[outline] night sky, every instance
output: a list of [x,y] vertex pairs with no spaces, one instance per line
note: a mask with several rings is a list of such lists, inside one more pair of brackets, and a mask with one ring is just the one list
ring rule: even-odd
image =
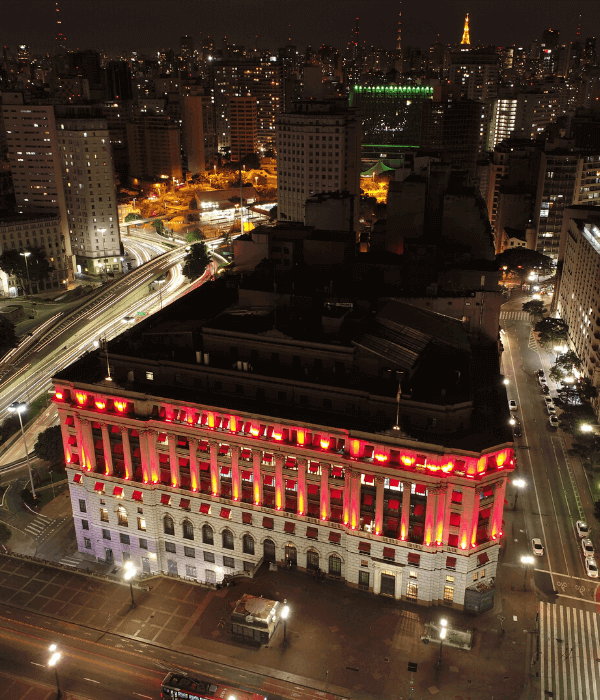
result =
[[[98,49],[113,54],[119,51],[134,50],[145,53],[171,47],[178,50],[180,35],[192,34],[197,42],[201,35],[213,37],[219,49],[225,34],[230,42],[242,44],[247,47],[274,48],[285,45],[290,40],[303,49],[306,45],[317,47],[324,43],[343,48],[349,40],[356,17],[360,17],[360,41],[386,48],[395,47],[399,1],[393,0],[216,0],[210,3],[206,0],[59,0],[63,30],[69,49]],[[403,23],[403,45],[427,47],[438,39],[444,43],[460,42],[465,12],[471,12],[471,38],[473,43],[526,46],[546,28],[560,29],[562,44],[575,39],[581,12],[581,38],[600,35],[600,16],[598,0],[415,0],[406,0],[402,3]],[[18,43],[27,43],[33,52],[51,51],[55,34],[54,0],[1,0],[0,41],[14,48]]]

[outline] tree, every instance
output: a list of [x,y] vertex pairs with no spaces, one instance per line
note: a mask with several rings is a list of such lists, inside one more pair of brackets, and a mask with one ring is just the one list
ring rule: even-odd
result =
[[20,429],[20,422],[18,416],[11,414],[6,417],[0,429],[0,444],[4,442],[10,438],[16,432]]
[[0,545],[4,546],[12,536],[12,532],[8,526],[4,523],[0,521]]
[[564,371],[560,366],[554,365],[549,372],[549,376],[554,382],[558,384],[564,379],[566,375]]
[[211,261],[211,257],[205,244],[203,243],[196,243],[191,246],[188,253],[184,259],[182,271],[185,276],[192,281],[201,276]]
[[50,265],[47,259],[45,250],[39,247],[31,247],[26,252],[31,253],[27,256],[22,255],[20,251],[14,249],[6,250],[0,255],[0,269],[10,276],[17,278],[19,285],[23,288],[29,288],[29,282],[34,283],[44,280],[54,271],[54,267]]
[[35,452],[38,457],[53,464],[61,464],[64,460],[64,455],[61,426],[51,426],[39,433],[35,446]]
[[520,247],[507,250],[495,256],[500,269],[506,267],[508,271],[519,274],[522,277],[528,274],[535,268],[548,271],[552,269],[552,262],[551,258],[536,251],[525,248]]
[[539,335],[540,342],[544,345],[549,345],[553,346],[559,344],[563,344],[568,341],[568,324],[561,319],[553,318],[544,318],[535,325],[534,329]]
[[0,317],[0,357],[4,355],[9,350],[13,348],[19,343],[15,333],[13,324],[7,319]]
[[142,215],[139,213],[131,213],[127,214],[124,220],[125,222],[129,222],[143,219]]
[[533,316],[539,320],[540,320],[547,311],[544,305],[544,302],[540,300],[533,300],[523,303],[522,308],[525,311],[529,312]]
[[162,220],[158,219],[153,221],[152,220],[152,225],[155,229],[157,234],[164,236],[164,225]]
[[199,228],[195,228],[186,235],[186,241],[191,244],[205,239],[203,232]]
[[558,356],[555,363],[555,366],[561,369],[565,375],[572,375],[574,369],[580,369],[581,363],[577,355],[574,351],[569,351]]

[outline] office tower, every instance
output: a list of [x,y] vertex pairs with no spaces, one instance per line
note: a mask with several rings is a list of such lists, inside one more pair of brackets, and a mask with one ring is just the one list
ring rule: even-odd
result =
[[[36,228],[35,221],[29,229],[34,232],[29,239],[33,246],[35,238],[47,251],[54,250],[56,272],[51,276],[55,287],[64,279],[73,279],[74,263],[68,229],[66,201],[61,173],[61,165],[55,119],[54,108],[46,104],[25,104],[23,93],[6,93],[2,94],[2,109],[8,155],[11,168],[17,211],[24,215],[34,214],[50,216],[53,224]],[[58,240],[55,235],[54,228],[58,228]],[[27,236],[22,241],[27,246]],[[54,244],[60,242],[58,249]]]
[[460,86],[463,97],[472,100],[490,101],[496,98],[498,94],[500,67],[500,57],[496,51],[487,49],[474,49],[453,52],[450,57],[450,84]]
[[469,18],[469,13],[466,14],[463,30],[463,33],[461,41],[461,45],[465,46],[469,46],[471,43],[470,39]]
[[127,101],[133,99],[132,80],[131,71],[127,62],[122,61],[112,61],[108,63],[106,70],[107,96],[110,101],[116,100]]
[[230,156],[232,161],[239,161],[246,156],[258,152],[257,115],[257,98],[249,96],[237,96],[230,99],[229,109],[230,121],[229,123],[231,144],[230,149]]
[[229,102],[231,97],[240,96],[251,96],[257,98],[257,125],[259,149],[265,150],[272,147],[275,139],[275,116],[281,112],[283,101],[282,65],[274,56],[269,59],[245,59],[213,61],[214,79],[215,110],[219,149],[229,148],[231,144],[229,125]]
[[214,112],[214,101],[212,95],[198,94],[183,94],[182,99],[182,144],[186,162],[187,171],[193,174],[204,172],[209,164],[216,161],[218,151],[217,146]]
[[487,146],[487,150],[491,151],[498,144],[511,136],[512,132],[517,128],[517,108],[518,100],[515,98],[496,98],[493,104],[489,135]]
[[30,57],[30,51],[29,46],[23,44],[19,44],[17,48],[16,57],[17,62],[21,62],[25,63],[29,61]]
[[[113,274],[122,270],[120,238],[114,172],[107,121],[103,118],[58,118],[56,123],[66,202],[69,231],[73,252],[77,257],[77,271],[89,274]],[[78,114],[85,114],[86,110],[81,110]]]
[[[277,119],[278,207],[278,220],[304,222],[306,200],[313,195],[327,192],[344,191],[355,197],[355,212],[358,213],[361,129],[358,114],[340,101],[336,102],[301,101],[293,106],[292,112],[279,115]],[[358,215],[353,225],[358,229]]]
[[181,51],[181,58],[185,61],[192,59],[194,55],[194,40],[192,36],[185,35],[181,37],[180,41]]
[[182,178],[180,129],[178,123],[168,117],[160,115],[145,115],[132,118],[127,124],[127,139],[131,177],[146,180],[160,180],[172,183]]
[[556,122],[557,118],[566,113],[568,106],[568,91],[562,87],[558,87],[536,92],[524,92],[516,96],[517,102],[516,125],[514,130],[519,130],[525,138],[538,138],[552,122]]
[[355,85],[350,89],[349,104],[351,108],[357,108],[362,116],[363,140],[366,144],[392,144],[410,146],[419,146],[421,142],[421,110],[423,102],[433,98],[433,87],[421,85],[387,86],[389,85],[373,86]]

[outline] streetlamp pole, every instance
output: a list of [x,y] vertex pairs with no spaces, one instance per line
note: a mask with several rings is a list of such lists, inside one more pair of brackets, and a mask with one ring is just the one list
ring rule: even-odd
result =
[[61,653],[57,649],[57,644],[52,644],[49,648],[52,654],[48,662],[49,667],[54,668],[55,673],[55,677],[57,692],[57,698],[62,698],[62,692],[60,686],[58,673],[57,668],[57,664],[61,657]]
[[26,267],[27,276],[28,282],[29,294],[31,297],[31,286],[30,277],[28,269],[28,258],[31,254],[31,252],[24,252],[19,254],[24,257],[25,257]]
[[289,606],[285,605],[282,610],[281,615],[284,622],[284,628],[283,647],[286,648],[287,646],[287,619],[289,615],[289,610],[290,612]]
[[11,412],[16,412],[19,418],[22,437],[25,450],[26,460],[30,480],[32,495],[35,500],[36,497],[35,490],[33,481],[31,468],[26,438],[22,421],[21,413],[25,411],[28,405],[22,402],[14,402],[8,407]]
[[443,641],[446,637],[447,629],[446,631],[447,621],[443,619],[439,621],[441,626],[440,633],[440,639],[439,658],[437,664],[437,668],[440,669],[442,662],[442,657]]
[[136,608],[133,591],[132,580],[138,571],[130,560],[125,563],[125,571],[124,575],[125,581],[128,581],[130,585],[131,605],[131,609]]

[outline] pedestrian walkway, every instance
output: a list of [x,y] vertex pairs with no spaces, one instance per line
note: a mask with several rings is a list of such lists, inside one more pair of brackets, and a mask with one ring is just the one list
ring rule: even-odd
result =
[[36,539],[37,539],[54,523],[54,519],[48,517],[40,513],[35,519],[24,528],[24,531]]
[[552,697],[556,700],[600,700],[600,670],[598,661],[600,657],[599,616],[593,611],[541,602],[539,620],[540,628],[540,700]]
[[81,559],[75,556],[67,556],[60,559],[59,563],[66,566],[70,566],[76,568],[81,563]]
[[500,316],[500,320],[506,320],[529,321],[530,319],[530,313],[526,311],[501,311]]

